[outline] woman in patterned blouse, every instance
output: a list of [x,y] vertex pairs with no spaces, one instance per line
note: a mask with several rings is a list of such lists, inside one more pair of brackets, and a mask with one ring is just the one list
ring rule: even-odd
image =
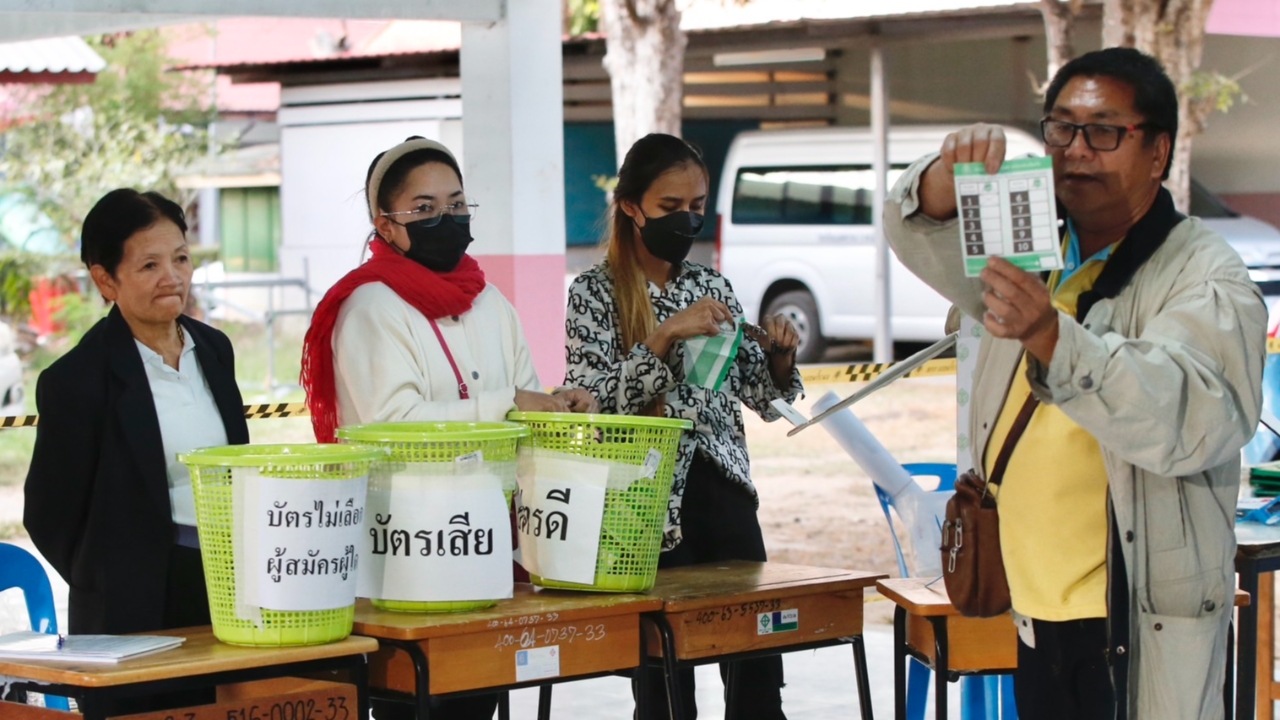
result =
[[[804,389],[795,366],[796,332],[782,315],[762,319],[762,331],[749,329],[718,391],[687,383],[683,370],[687,339],[721,332],[721,323],[736,323],[743,315],[728,280],[712,269],[684,260],[701,226],[708,192],[708,172],[696,148],[671,135],[651,134],[638,141],[629,151],[620,170],[612,206],[606,260],[576,278],[570,289],[567,317],[567,385],[589,389],[605,413],[662,416],[691,420],[695,429],[681,438],[660,568],[732,560],[765,561],[766,553],[756,511],[759,500],[751,480],[741,409],[743,402],[769,422],[780,416],[769,403],[778,397],[792,402]],[[779,656],[738,663],[736,715],[766,720],[785,717],[781,709],[782,664]],[[694,709],[693,671],[683,671],[680,681],[684,707]],[[648,687],[653,707],[668,707],[661,680]]]

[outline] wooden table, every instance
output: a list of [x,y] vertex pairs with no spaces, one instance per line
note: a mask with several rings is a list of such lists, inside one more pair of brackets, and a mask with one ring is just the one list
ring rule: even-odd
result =
[[879,581],[876,586],[880,593],[895,603],[894,628],[894,684],[896,720],[906,720],[906,657],[911,654],[934,671],[935,714],[940,720],[947,717],[947,682],[959,675],[1008,674],[1017,667],[1017,634],[1015,625],[1009,613],[992,618],[972,618],[961,616],[949,600],[944,585],[927,578],[896,578]]
[[[1271,720],[1273,699],[1280,698],[1280,686],[1274,680],[1274,578],[1268,575],[1280,569],[1280,526],[1268,526],[1255,523],[1237,523],[1235,529],[1237,541],[1236,570],[1239,577],[1239,588],[1258,601],[1240,609],[1238,617],[1238,650],[1235,717],[1239,720],[1254,720],[1256,710],[1258,720]],[[1259,584],[1259,576],[1268,574],[1267,582]]]
[[[19,679],[15,685],[24,690],[76,698],[85,720],[101,720],[106,717],[106,703],[114,699],[152,695],[157,693],[214,688],[223,685],[333,671],[348,671],[356,690],[358,707],[349,709],[350,720],[367,717],[368,705],[366,656],[378,650],[378,642],[369,638],[352,636],[342,641],[323,645],[286,647],[247,647],[227,645],[216,640],[209,626],[145,633],[186,637],[185,644],[175,649],[113,664],[0,660],[0,675]],[[77,717],[53,711],[45,711],[51,717]],[[0,715],[11,717],[8,709]]]
[[[526,584],[516,584],[515,597],[489,609],[463,613],[415,614],[375,610],[367,600],[358,601],[355,619],[356,633],[377,638],[383,647],[370,661],[370,683],[374,696],[415,704],[418,720],[430,718],[430,696],[501,691],[533,686],[543,687],[538,718],[550,717],[550,693],[545,689],[553,683],[643,669],[644,639],[640,631],[640,614],[661,610],[662,600],[650,596],[537,590]],[[548,667],[553,652],[555,668]]]
[[[1017,630],[1010,613],[990,618],[963,617],[951,603],[942,582],[924,578],[894,578],[877,582],[879,592],[895,603],[894,634],[895,720],[905,720],[907,703],[906,658],[911,655],[933,670],[935,691],[935,717],[941,720],[948,716],[946,683],[959,675],[1011,674],[1017,667]],[[1223,698],[1227,708],[1231,708],[1231,651],[1228,647],[1229,664]],[[1233,604],[1243,612],[1250,604],[1250,594],[1237,589]]]
[[[651,659],[663,668],[673,720],[681,720],[688,715],[681,705],[678,672],[680,668],[846,644],[852,644],[861,715],[867,720],[872,716],[863,631],[864,591],[885,574],[768,563],[734,561],[660,570],[651,594],[662,599],[662,610],[645,616]],[[735,673],[730,670],[728,680],[731,691]],[[727,703],[732,703],[735,695],[729,691]]]

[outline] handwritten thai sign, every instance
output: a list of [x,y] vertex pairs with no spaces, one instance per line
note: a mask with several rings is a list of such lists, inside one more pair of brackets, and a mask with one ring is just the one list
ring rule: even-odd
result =
[[[503,599],[512,597],[511,534],[507,505],[500,478],[492,474],[444,475],[423,473],[412,466],[371,487],[363,537],[358,588],[358,595],[377,599],[424,602]],[[465,465],[472,472],[483,472],[482,464]]]
[[238,614],[256,621],[259,608],[283,611],[313,611],[345,607],[354,603],[358,568],[361,561],[359,546],[364,525],[367,477],[342,480],[302,480],[264,477],[255,471],[237,471],[233,481],[234,549]]
[[533,458],[532,472],[522,472],[518,478],[519,488],[516,494],[516,511],[522,564],[532,574],[556,581],[591,584],[594,580],[609,469],[607,465],[582,461],[573,456],[541,454]]

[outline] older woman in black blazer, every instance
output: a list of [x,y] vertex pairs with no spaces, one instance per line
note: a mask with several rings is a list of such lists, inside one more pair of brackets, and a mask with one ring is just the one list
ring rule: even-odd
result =
[[157,193],[122,189],[106,194],[88,214],[83,227],[81,255],[100,293],[115,306],[76,346],[41,374],[36,388],[40,425],[25,489],[24,524],[37,548],[70,585],[69,621],[71,633],[127,633],[209,624],[209,609],[197,538],[190,476],[175,456],[197,447],[248,443],[248,431],[234,374],[233,348],[224,333],[183,315],[193,272],[185,236],[187,228],[181,207]]

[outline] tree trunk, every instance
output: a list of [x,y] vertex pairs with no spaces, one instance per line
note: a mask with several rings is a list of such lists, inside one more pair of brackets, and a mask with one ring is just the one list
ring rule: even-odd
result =
[[684,55],[687,39],[680,27],[681,15],[674,0],[601,0],[601,24],[606,36],[607,49],[603,64],[610,76],[618,166],[635,141],[647,134],[657,132],[681,136]]
[[1041,11],[1045,26],[1048,63],[1046,87],[1062,66],[1075,56],[1073,34],[1075,18],[1080,8],[1080,0],[1041,0]]
[[[1176,137],[1174,155],[1167,184],[1179,209],[1185,212],[1189,206],[1190,186],[1190,161],[1193,137],[1204,129],[1206,120],[1214,105],[1214,98],[1194,96],[1192,81],[1202,59],[1205,26],[1213,0],[1106,0],[1104,20],[1104,44],[1130,45],[1158,59],[1179,92],[1179,130]],[[1112,38],[1122,38],[1128,42],[1111,43]]]

